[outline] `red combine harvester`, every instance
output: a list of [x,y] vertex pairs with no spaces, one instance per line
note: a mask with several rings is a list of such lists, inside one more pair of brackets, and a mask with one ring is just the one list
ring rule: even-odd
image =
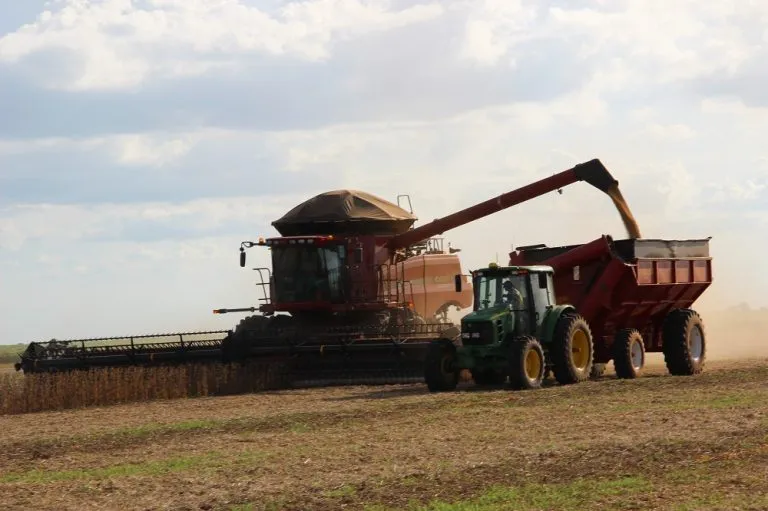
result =
[[[590,326],[594,341],[594,361],[599,375],[604,369],[604,364],[612,360],[620,377],[632,377],[644,364],[644,352],[663,352],[669,372],[674,375],[696,374],[701,371],[705,358],[705,341],[703,321],[690,307],[712,283],[712,260],[709,253],[709,239],[684,240],[630,239],[614,240],[607,234],[591,242],[581,245],[550,247],[543,245],[519,247],[510,254],[510,266],[543,265],[552,267],[556,302],[572,304]],[[629,354],[615,352],[628,347],[633,351]]]
[[452,249],[445,250],[437,235],[582,180],[613,197],[617,182],[597,158],[413,229],[416,217],[398,206],[368,194],[346,190],[324,193],[304,202],[273,223],[281,237],[242,242],[240,249],[240,265],[246,266],[245,249],[258,246],[271,250],[272,268],[257,268],[263,293],[260,306],[231,309],[215,309],[214,313],[259,312],[241,320],[234,330],[39,342],[31,343],[15,367],[26,372],[79,369],[108,366],[166,364],[194,362],[232,362],[266,358],[280,364],[298,380],[317,379],[330,383],[353,383],[422,380],[424,356],[431,340],[458,338],[459,330],[446,318],[449,307],[467,308],[472,304],[473,291],[470,286],[457,293],[453,286],[453,276],[461,271],[459,258]]

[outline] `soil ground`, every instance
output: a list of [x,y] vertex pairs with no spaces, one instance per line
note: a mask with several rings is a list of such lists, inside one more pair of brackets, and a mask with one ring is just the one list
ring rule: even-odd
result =
[[190,399],[0,417],[0,491],[3,509],[378,509],[492,510],[647,509],[768,509],[768,359],[709,362],[703,375],[671,378],[656,358],[643,379],[618,381],[610,369],[600,381],[521,392],[468,385],[453,393],[429,394],[424,385],[293,390],[231,397]]

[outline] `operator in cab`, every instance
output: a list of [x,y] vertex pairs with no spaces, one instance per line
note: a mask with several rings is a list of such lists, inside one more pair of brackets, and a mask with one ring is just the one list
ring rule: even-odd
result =
[[504,292],[502,296],[503,303],[507,304],[509,308],[513,313],[514,321],[515,319],[514,331],[519,333],[525,331],[525,300],[522,294],[515,286],[511,280],[505,280],[502,285]]

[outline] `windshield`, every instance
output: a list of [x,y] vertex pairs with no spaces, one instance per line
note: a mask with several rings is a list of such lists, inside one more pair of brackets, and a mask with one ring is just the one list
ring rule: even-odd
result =
[[272,302],[299,302],[336,301],[341,299],[343,293],[342,272],[345,262],[345,247],[341,245],[333,245],[319,246],[303,245],[272,246],[272,257],[275,294],[272,298]]
[[475,299],[478,311],[500,305],[507,305],[513,310],[524,310],[527,305],[527,290],[526,281],[527,275],[512,275],[505,273],[486,273],[479,277],[476,285],[474,286],[476,295]]

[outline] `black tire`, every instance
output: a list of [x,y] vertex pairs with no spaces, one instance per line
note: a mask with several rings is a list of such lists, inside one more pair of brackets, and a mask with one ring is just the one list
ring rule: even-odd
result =
[[556,380],[563,385],[582,382],[588,379],[592,369],[594,357],[594,346],[591,331],[588,324],[584,318],[575,312],[566,312],[559,319],[555,331],[550,352],[553,365],[553,370]]
[[666,365],[670,375],[684,375],[688,376],[702,373],[706,358],[706,335],[702,319],[696,311],[689,309],[676,309],[669,313],[665,319],[662,333],[663,351]]
[[639,331],[635,329],[622,329],[616,333],[613,346],[613,354],[615,370],[618,378],[625,379],[633,379],[640,376],[644,367],[645,361],[645,349],[643,339]]
[[509,368],[508,372],[510,385],[511,388],[517,390],[529,390],[541,388],[544,378],[546,369],[545,364],[545,356],[542,346],[536,338],[530,336],[526,336],[515,339],[510,345],[509,352]]
[[449,341],[443,340],[431,342],[425,360],[425,381],[430,392],[438,392],[454,390],[457,387],[459,379],[459,371],[454,365],[456,358],[456,348],[454,344]]
[[601,378],[605,374],[607,364],[603,363],[593,363],[592,369],[590,372],[590,379],[594,379],[593,380]]
[[472,371],[472,377],[475,383],[475,384],[483,386],[491,386],[502,385],[506,379],[506,375],[502,372],[495,369],[488,369],[480,371]]
[[232,332],[222,343],[222,360],[226,363],[238,362],[244,363],[248,354],[251,336],[261,334],[267,329],[270,322],[270,318],[259,314],[242,318]]

